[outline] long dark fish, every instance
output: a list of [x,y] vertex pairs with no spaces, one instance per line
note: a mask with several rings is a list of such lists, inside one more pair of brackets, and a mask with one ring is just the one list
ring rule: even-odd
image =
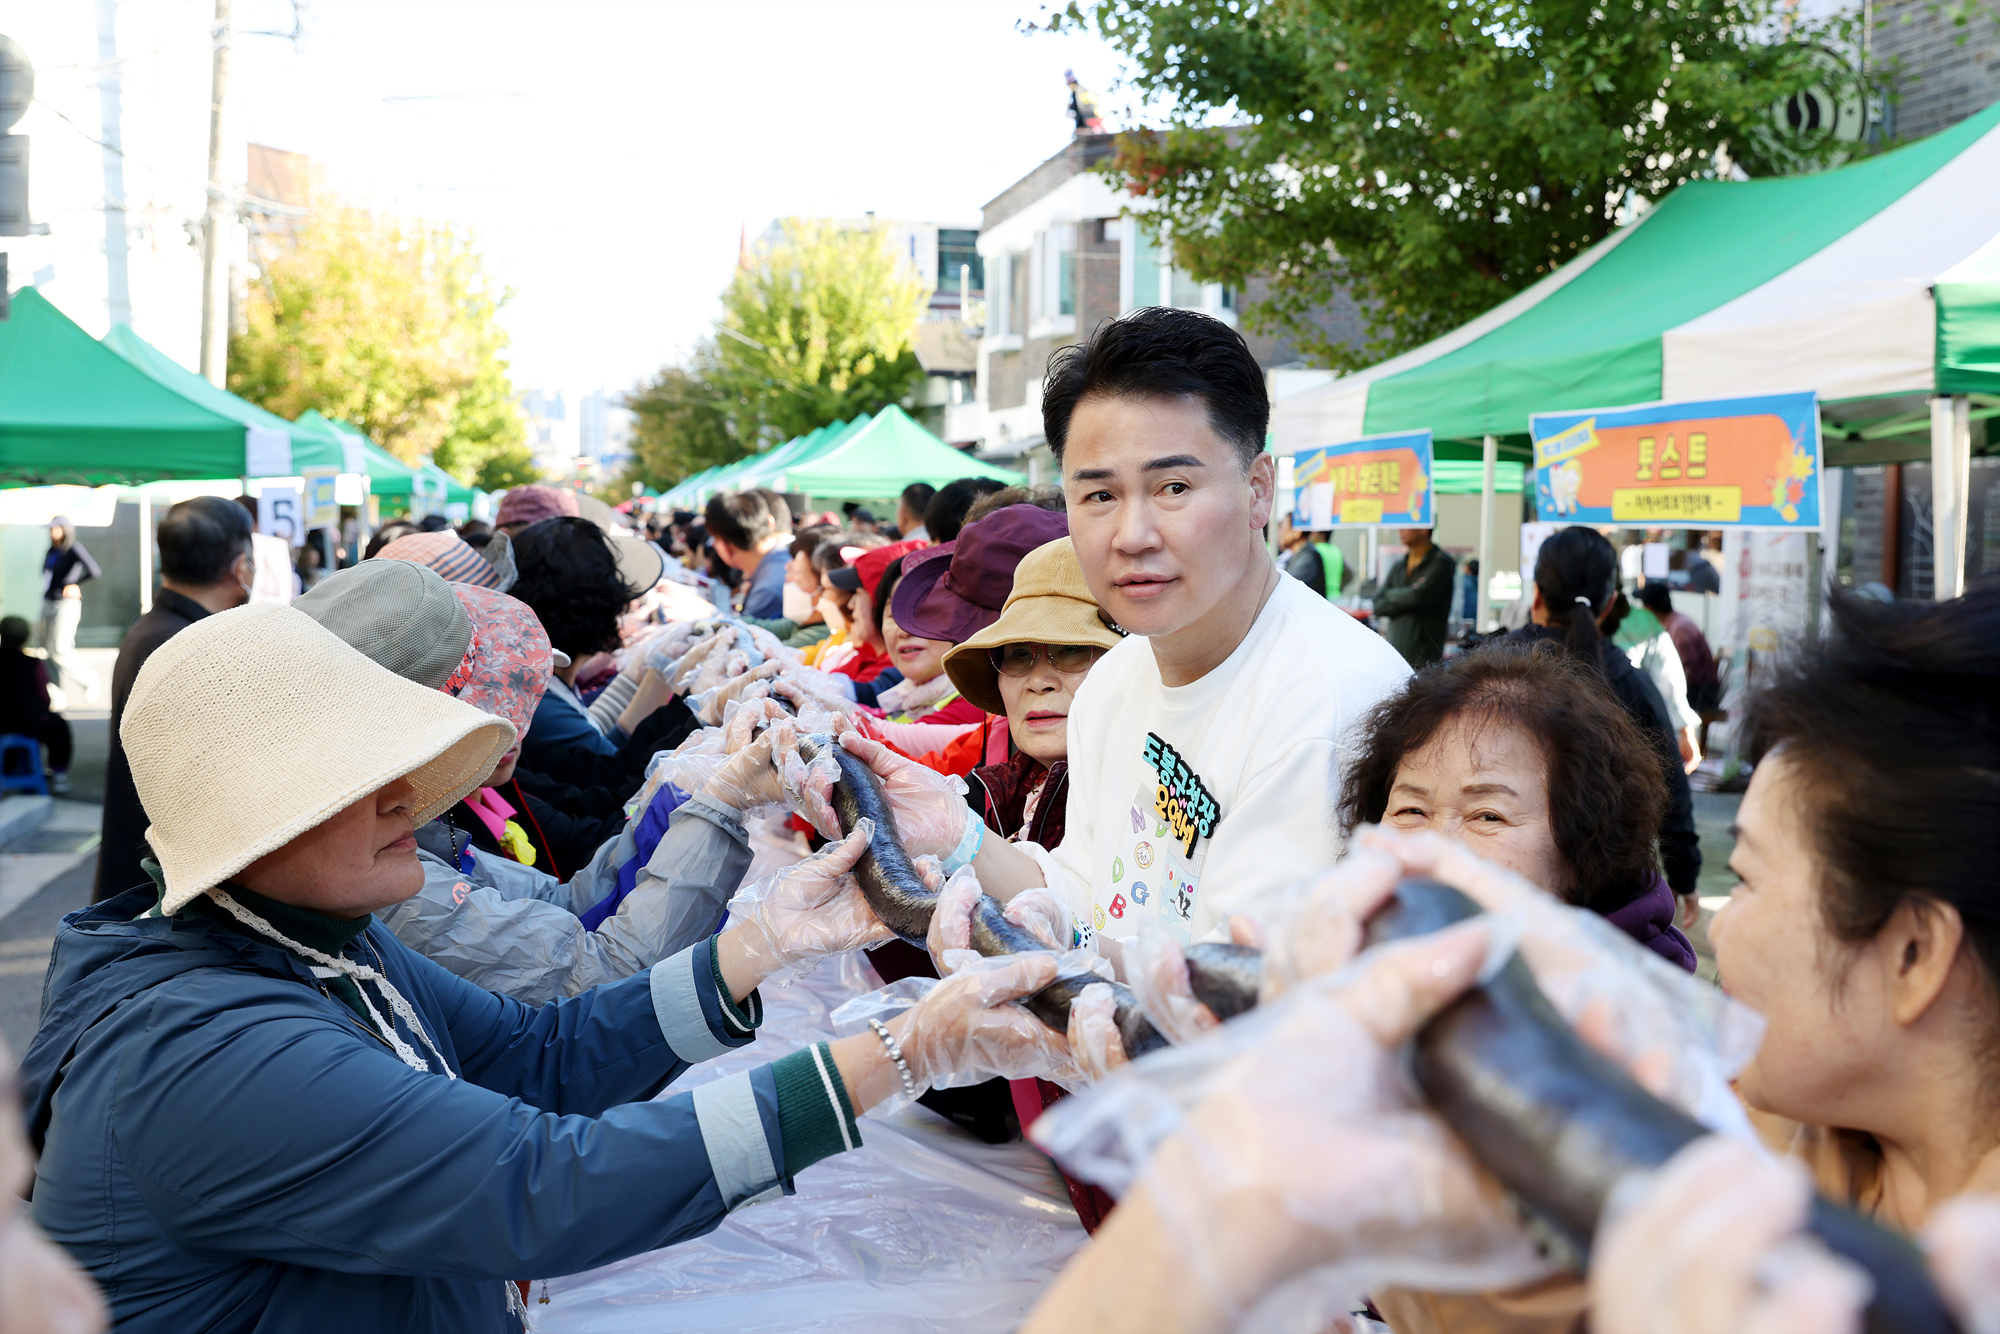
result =
[[[1414,1039],[1412,1059],[1414,1078],[1433,1108],[1525,1207],[1584,1263],[1611,1187],[1630,1173],[1658,1168],[1686,1144],[1708,1133],[1701,1124],[1646,1092],[1623,1069],[1584,1043],[1554,1009],[1517,956],[1490,981],[1466,994],[1430,1021]],[[1909,1241],[1821,1197],[1813,1202],[1808,1228],[1830,1249],[1868,1271],[1875,1289],[1863,1326],[1871,1334],[1950,1334],[1959,1328],[1929,1279],[1922,1257]],[[1368,925],[1369,944],[1432,933],[1480,912],[1473,900],[1438,882],[1410,878]]]
[[[901,938],[923,948],[938,895],[923,882],[901,842],[892,813],[875,775],[864,762],[827,737],[803,738],[800,746],[809,759],[821,750],[832,755],[840,766],[842,778],[833,786],[832,803],[844,831],[851,831],[863,817],[875,822],[870,846],[853,869],[864,895],[881,920]],[[1048,945],[1005,918],[1002,905],[990,896],[982,896],[974,911],[971,942],[975,951],[987,956],[1049,951]],[[1105,980],[1088,972],[1061,976],[1023,1002],[1024,1006],[1055,1031],[1067,1033],[1071,1005],[1085,987]],[[1112,982],[1116,1020],[1126,1055],[1131,1059],[1166,1045],[1129,988]]]

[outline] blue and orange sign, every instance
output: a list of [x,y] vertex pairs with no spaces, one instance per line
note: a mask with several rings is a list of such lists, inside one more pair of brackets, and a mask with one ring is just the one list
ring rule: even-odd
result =
[[1816,394],[1809,392],[1713,401],[1653,404],[1594,411],[1532,415],[1537,517],[1546,522],[1678,528],[1819,529],[1822,458]]
[[1428,430],[1380,436],[1300,451],[1293,455],[1293,523],[1305,532],[1347,526],[1428,527],[1434,525],[1432,436]]

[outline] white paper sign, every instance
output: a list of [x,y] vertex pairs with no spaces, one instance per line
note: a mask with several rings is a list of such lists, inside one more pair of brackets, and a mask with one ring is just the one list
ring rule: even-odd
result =
[[336,492],[338,474],[332,468],[308,470],[303,476],[303,522],[308,529],[336,525],[339,519],[339,505]]
[[1335,522],[1333,503],[1334,495],[1334,482],[1314,482],[1307,487],[1309,499],[1308,509],[1309,521],[1309,530],[1314,532],[1330,530]]
[[303,509],[303,496],[299,487],[268,485],[262,487],[259,499],[259,533],[281,539],[292,546],[302,545],[307,529]]
[[249,425],[246,429],[245,466],[244,475],[250,477],[288,476],[293,474],[291,440],[289,433],[281,430]]
[[255,574],[250,599],[252,603],[288,604],[293,598],[295,577],[290,545],[281,538],[259,533],[252,536]]
[[1660,542],[1648,542],[1643,544],[1641,556],[1641,573],[1647,581],[1664,580],[1668,577],[1670,554],[1668,544]]

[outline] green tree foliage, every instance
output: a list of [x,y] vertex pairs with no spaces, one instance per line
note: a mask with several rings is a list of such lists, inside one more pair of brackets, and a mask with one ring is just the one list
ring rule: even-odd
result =
[[906,400],[923,377],[910,340],[929,295],[906,262],[887,245],[885,230],[795,219],[785,222],[780,240],[740,266],[724,293],[715,338],[704,341],[685,365],[668,367],[626,399],[634,414],[634,462],[626,478],[664,489],[691,475],[824,426]]
[[734,432],[728,410],[712,377],[715,346],[705,342],[687,366],[668,366],[625,399],[625,406],[634,413],[632,440],[633,457],[624,479],[625,486],[636,480],[662,491],[695,474],[745,456],[749,451]]
[[905,399],[922,376],[910,340],[928,295],[908,264],[886,244],[885,228],[854,229],[826,221],[787,220],[781,240],[739,269],[724,294],[716,351],[720,383],[735,404],[731,413],[739,438],[774,443]]
[[353,421],[396,456],[411,464],[428,457],[463,481],[487,487],[534,480],[524,428],[503,355],[508,339],[495,318],[508,296],[489,279],[473,240],[445,226],[387,218],[333,203],[318,205],[292,233],[260,255],[261,280],[251,284],[243,313],[245,328],[230,340],[229,389],[289,419],[312,407],[329,417]]
[[[1303,0],[1072,0],[1048,26],[1095,31],[1129,57],[1137,92],[1173,112],[1166,132],[1125,135],[1109,168],[1158,208],[1156,223],[1180,264],[1203,280],[1241,286],[1254,274],[1269,278],[1272,296],[1247,312],[1252,325],[1284,331],[1333,368],[1354,369],[1437,337],[1521,290],[1612,232],[1623,209],[1736,163],[1755,176],[1822,163],[1835,146],[1777,142],[1772,109],[1814,78],[1810,40],[1841,40],[1845,26],[1796,23],[1777,41],[1777,0]],[[1347,286],[1369,317],[1372,337],[1360,350],[1328,342],[1312,318],[1337,286]],[[1202,129],[1220,118],[1240,122],[1226,130]]]

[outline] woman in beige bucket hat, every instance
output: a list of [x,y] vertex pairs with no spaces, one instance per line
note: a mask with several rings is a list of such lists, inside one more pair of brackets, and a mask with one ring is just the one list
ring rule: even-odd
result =
[[484,778],[514,741],[513,725],[382,669],[295,608],[258,605],[216,615],[183,631],[151,657],[136,682],[120,729],[151,824],[157,892],[138,888],[67,918],[53,950],[42,1022],[20,1071],[31,1139],[40,1151],[33,1217],[105,1290],[116,1326],[192,1332],[263,1328],[433,1332],[520,1330],[525,1312],[513,1276],[573,1273],[712,1230],[733,1208],[784,1189],[804,1166],[860,1144],[856,1114],[888,1096],[942,1079],[1043,1072],[1065,1057],[1060,1040],[1011,1001],[1053,980],[1055,955],[1030,956],[958,975],[880,1031],[815,1046],[662,1101],[648,1101],[690,1064],[752,1041],[763,1013],[755,985],[778,968],[886,937],[847,873],[867,843],[867,826],[803,864],[724,932],[627,979],[536,1008],[479,989],[409,950],[370,916],[420,884],[412,829]]

